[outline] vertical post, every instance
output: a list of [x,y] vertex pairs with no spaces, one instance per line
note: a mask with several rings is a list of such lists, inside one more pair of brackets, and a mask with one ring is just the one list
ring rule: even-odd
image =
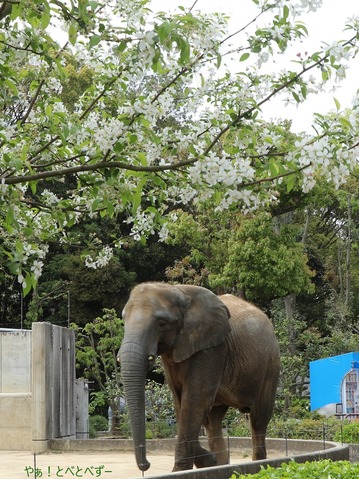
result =
[[228,458],[228,463],[230,463],[230,439],[229,432],[228,423],[227,425],[227,442]]
[[[144,447],[141,443],[139,446],[139,447],[141,451],[141,467],[144,463]],[[145,475],[145,472],[142,468],[141,473],[142,471],[142,477],[146,476]]]
[[20,297],[20,315],[21,327],[21,331],[23,328],[23,311],[24,313],[23,308],[23,293],[21,290]]
[[285,427],[285,453],[287,457],[288,455],[288,434],[287,427]]
[[50,437],[50,433],[52,414],[52,402],[50,382],[50,375],[52,364],[52,356],[51,352],[52,344],[51,325],[48,323],[36,322],[32,324],[32,439],[33,443],[32,446],[33,452],[37,454],[45,452],[48,448],[48,441]]
[[71,311],[70,298],[70,291],[68,291],[67,296],[67,301],[68,317],[68,329],[70,326]]
[[326,426],[324,422],[323,424],[323,448],[325,451],[326,447]]

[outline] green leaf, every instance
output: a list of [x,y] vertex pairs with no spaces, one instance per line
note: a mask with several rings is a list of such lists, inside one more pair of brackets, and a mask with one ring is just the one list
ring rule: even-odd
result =
[[8,207],[6,215],[5,226],[7,230],[11,233],[13,230],[13,226],[15,222],[14,208],[12,205]]
[[142,166],[147,166],[148,164],[146,154],[142,152],[139,152],[137,156]]
[[287,192],[289,193],[293,189],[295,182],[295,175],[293,174],[288,177],[286,181]]
[[156,27],[156,31],[158,35],[160,43],[163,44],[167,44],[167,40],[171,31],[175,28],[175,26],[174,22],[170,22],[166,21],[160,25]]
[[37,282],[33,276],[29,273],[27,273],[23,285],[23,289],[22,289],[24,297],[31,291],[31,289],[36,287]]
[[326,69],[322,69],[322,79],[323,81],[327,81],[329,79],[329,75],[327,70]]
[[246,53],[243,53],[240,58],[239,60],[240,62],[244,61],[248,59],[250,55],[247,51]]
[[341,110],[340,109],[340,104],[339,100],[334,97],[333,98],[333,99],[335,103],[337,111]]
[[89,44],[90,48],[91,48],[99,44],[101,40],[101,37],[98,35],[93,35],[90,37],[90,41]]
[[72,45],[75,45],[77,40],[77,35],[78,33],[76,28],[74,24],[70,24],[69,30],[68,33],[69,40]]
[[185,64],[189,61],[190,55],[190,45],[188,41],[184,39],[180,39],[182,40],[180,43],[180,62],[181,64]]
[[143,187],[146,183],[146,179],[144,176],[139,182],[135,191],[133,195],[132,206],[132,214],[135,215],[137,210],[141,204]]
[[295,99],[297,103],[300,103],[300,98],[298,94],[296,92],[292,91],[292,95],[294,99]]
[[10,16],[11,20],[15,20],[18,16],[20,16],[22,10],[22,6],[23,4],[19,2],[13,2],[11,8],[11,12]]
[[271,176],[276,177],[279,173],[280,170],[278,164],[273,160],[271,160],[269,164],[270,172],[271,172]]
[[35,195],[37,190],[37,181],[30,181],[29,184],[33,195]]
[[344,130],[348,130],[352,128],[352,126],[350,122],[350,121],[343,117],[341,117],[340,116],[339,121],[341,124]]
[[43,2],[44,7],[43,10],[41,18],[41,27],[44,31],[48,26],[50,22],[51,18],[51,16],[49,6],[47,2]]
[[301,87],[301,92],[304,99],[306,99],[307,95],[307,87],[304,83]]
[[287,5],[286,4],[283,8],[283,19],[287,19],[289,15],[289,9]]
[[18,90],[16,85],[11,79],[7,78],[5,79],[5,83],[7,86],[12,92],[17,98],[18,96]]

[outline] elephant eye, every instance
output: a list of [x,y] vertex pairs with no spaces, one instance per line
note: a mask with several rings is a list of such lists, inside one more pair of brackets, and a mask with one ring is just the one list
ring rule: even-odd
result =
[[157,313],[156,315],[156,319],[159,326],[161,330],[165,329],[169,329],[172,328],[177,318],[170,314],[166,312],[165,314]]

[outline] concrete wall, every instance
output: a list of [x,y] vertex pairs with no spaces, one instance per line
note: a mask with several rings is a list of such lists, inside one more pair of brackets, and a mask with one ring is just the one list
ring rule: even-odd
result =
[[0,332],[0,393],[26,393],[31,392],[31,331],[25,330],[6,330]]
[[47,323],[33,323],[32,358],[32,415],[33,437],[32,451],[36,453],[47,451],[48,441],[52,438],[61,437],[76,438],[75,376],[75,340],[74,331]]
[[0,393],[0,450],[30,450],[32,441],[31,412],[31,406],[32,402],[31,393]]
[[[76,419],[81,418],[80,428],[84,434],[88,409],[88,397],[87,384],[82,381],[75,381],[75,336],[72,330],[47,323],[33,323],[32,331],[16,330],[0,330],[0,450],[30,450],[36,454],[47,450],[49,440],[53,438],[76,438]],[[77,401],[81,401],[81,405],[77,405]]]
[[31,448],[32,435],[31,414],[32,397],[31,392],[31,369],[32,358],[31,339],[32,335],[31,331],[19,330],[6,330],[0,332],[0,449],[7,450],[26,450]]

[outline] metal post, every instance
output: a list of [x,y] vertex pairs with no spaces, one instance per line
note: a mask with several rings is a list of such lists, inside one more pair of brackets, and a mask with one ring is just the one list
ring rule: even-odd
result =
[[228,463],[230,463],[230,442],[229,429],[227,424],[227,441],[228,457]]
[[70,291],[68,291],[67,298],[68,302],[67,300],[68,305],[67,303],[68,311],[68,329],[70,326],[71,311],[70,308]]
[[286,453],[285,451],[286,456],[288,456],[288,432],[286,426],[285,428],[285,449]]
[[21,290],[20,297],[20,306],[21,310],[20,313],[21,327],[21,331],[23,328],[23,310],[24,312],[23,307],[23,293]]
[[[141,451],[141,466],[145,465],[144,464],[144,445],[140,444],[139,447]],[[145,475],[145,472],[142,467],[141,471],[142,473],[142,477],[146,476]]]

